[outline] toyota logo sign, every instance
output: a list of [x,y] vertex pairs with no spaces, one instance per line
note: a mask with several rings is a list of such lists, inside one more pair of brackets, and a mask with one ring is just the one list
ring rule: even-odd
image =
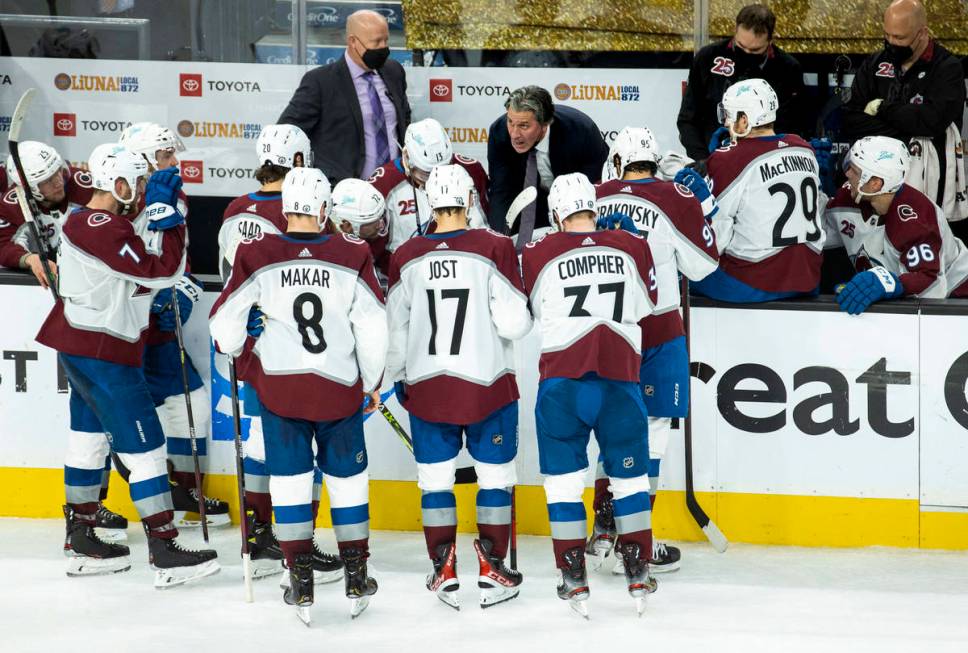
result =
[[453,88],[452,83],[452,79],[429,79],[429,100],[432,102],[452,102]]
[[53,122],[54,136],[71,137],[76,137],[76,114],[72,113],[53,113]]
[[195,74],[179,73],[179,95],[183,96],[202,97],[202,74]]
[[181,163],[181,175],[185,183],[203,183],[203,161],[183,161]]

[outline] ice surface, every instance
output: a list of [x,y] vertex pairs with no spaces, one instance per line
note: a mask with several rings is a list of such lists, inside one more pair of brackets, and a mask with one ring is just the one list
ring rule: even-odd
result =
[[[463,609],[459,613],[439,602],[423,585],[429,565],[420,533],[378,532],[372,536],[371,572],[381,584],[367,611],[352,623],[341,582],[317,587],[312,629],[305,628],[282,599],[277,576],[255,582],[255,604],[245,604],[236,528],[212,530],[223,571],[194,585],[159,591],[152,588],[144,535],[133,525],[129,530],[133,570],[113,576],[68,579],[62,554],[63,523],[55,520],[0,519],[0,650],[7,652],[68,650],[77,651],[224,651],[365,653],[371,651],[440,653],[529,651],[536,652],[625,651],[675,653],[687,651],[865,652],[968,651],[968,554],[875,548],[858,550],[790,548],[736,545],[720,556],[706,544],[683,544],[682,571],[662,575],[644,618],[638,619],[622,578],[601,572],[591,575],[590,621],[584,621],[557,598],[549,538],[519,537],[519,566],[526,577],[520,598],[482,611],[477,605],[476,564],[469,535],[460,537],[458,556]],[[336,550],[331,530],[316,531],[326,550]],[[201,545],[201,534],[182,532],[185,545]]]

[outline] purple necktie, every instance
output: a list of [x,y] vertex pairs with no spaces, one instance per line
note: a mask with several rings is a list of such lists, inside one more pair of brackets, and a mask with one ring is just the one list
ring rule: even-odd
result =
[[389,147],[384,110],[377,90],[374,84],[375,72],[369,72],[364,75],[368,86],[367,91],[370,104],[373,122],[376,129],[375,138],[376,143],[375,162],[376,167],[381,166],[389,161]]

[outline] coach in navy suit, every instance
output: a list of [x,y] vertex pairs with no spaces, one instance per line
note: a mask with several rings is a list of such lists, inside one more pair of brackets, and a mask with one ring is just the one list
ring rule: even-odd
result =
[[[505,103],[506,113],[493,122],[488,131],[488,162],[490,211],[488,217],[491,228],[502,233],[506,231],[505,217],[510,204],[526,185],[535,184],[539,192],[533,215],[535,228],[548,226],[547,194],[553,179],[563,174],[582,172],[594,183],[600,180],[603,164],[607,157],[608,148],[596,123],[581,111],[567,106],[555,106],[548,91],[538,86],[525,86],[512,92]],[[526,211],[516,220],[511,232],[516,234],[523,219],[527,219]]]

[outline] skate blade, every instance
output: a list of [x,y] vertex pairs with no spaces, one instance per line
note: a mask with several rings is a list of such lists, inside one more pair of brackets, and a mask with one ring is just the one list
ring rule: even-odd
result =
[[457,594],[458,585],[452,585],[452,589],[441,589],[435,592],[438,599],[442,602],[460,612],[460,603]]
[[282,572],[285,570],[280,561],[262,560],[251,562],[252,580],[258,580],[273,576]]
[[[200,516],[197,512],[183,511],[176,510],[174,513],[174,521],[177,528],[200,528],[202,524]],[[209,528],[214,528],[227,526],[231,524],[230,514],[222,514],[218,515],[206,515],[207,524]]]
[[314,581],[314,585],[326,584],[335,582],[344,578],[344,572],[342,568],[329,571],[318,571],[314,570],[313,575]]
[[297,616],[304,625],[311,628],[311,619],[310,606],[297,606],[296,610],[297,612]]
[[124,542],[128,540],[127,531],[124,529],[95,528],[95,533],[102,541],[112,543]]
[[587,604],[587,597],[580,599],[573,598],[568,600],[569,605],[571,609],[580,615],[586,620],[590,620],[588,607]]
[[519,595],[520,591],[519,587],[507,587],[490,585],[492,586],[480,586],[480,608],[485,609],[509,601],[515,598]]
[[611,573],[614,575],[624,576],[625,572],[623,561],[620,557],[617,557]]
[[612,540],[601,539],[587,546],[586,553],[586,566],[593,571],[597,571],[603,566],[606,559],[613,550],[615,542]]
[[155,568],[156,572],[154,583],[155,589],[168,589],[172,587],[190,582],[218,573],[221,568],[217,560],[213,559],[191,567],[178,567],[170,569],[159,569]]
[[130,570],[131,566],[128,556],[102,559],[85,556],[76,556],[71,554],[68,561],[67,576],[72,577],[78,577],[100,575],[107,575],[124,572]]
[[647,595],[642,595],[640,596],[634,596],[636,611],[639,618],[644,614],[647,606]]
[[369,606],[370,596],[365,596],[363,597],[351,599],[350,612],[351,619],[355,619]]
[[680,569],[680,561],[675,562],[664,565],[658,565],[654,563],[651,563],[649,568],[650,572],[654,574],[661,573],[669,573],[677,571]]

